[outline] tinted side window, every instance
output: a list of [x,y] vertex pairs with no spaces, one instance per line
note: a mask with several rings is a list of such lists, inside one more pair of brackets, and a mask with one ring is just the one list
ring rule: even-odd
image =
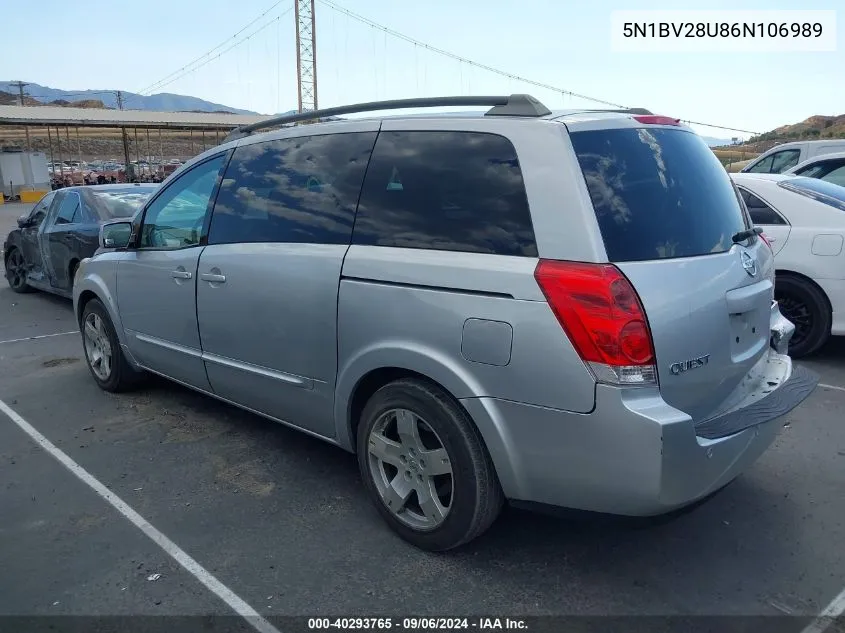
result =
[[771,207],[758,197],[745,189],[739,188],[740,193],[749,211],[752,222],[756,225],[782,225],[786,223],[776,211]]
[[845,163],[843,165],[831,170],[823,176],[821,176],[821,179],[834,184],[845,187]]
[[51,192],[43,197],[36,205],[30,214],[29,218],[32,227],[36,228],[39,227],[45,218],[55,197],[55,192]]
[[773,159],[771,169],[771,173],[781,173],[793,167],[798,164],[800,156],[800,150],[794,149],[792,150],[785,150],[772,155]]
[[57,213],[55,221],[55,225],[64,224],[68,224],[74,222],[74,219],[80,205],[79,195],[74,192],[70,192],[63,199]]
[[281,242],[335,244],[349,244],[356,206],[377,132],[362,132],[291,138],[251,144],[236,149],[225,173],[215,205],[209,232],[209,244],[255,242]]
[[771,155],[757,163],[747,170],[750,173],[770,173],[773,161],[774,155]]
[[537,250],[522,175],[514,147],[506,138],[493,134],[469,132],[383,132],[379,135],[367,173],[356,218],[353,239],[354,244],[484,253],[535,257]]
[[150,205],[145,212],[141,233],[140,248],[183,248],[198,245],[209,202],[216,186],[219,173],[226,159],[226,154],[221,154],[189,169],[176,179]]

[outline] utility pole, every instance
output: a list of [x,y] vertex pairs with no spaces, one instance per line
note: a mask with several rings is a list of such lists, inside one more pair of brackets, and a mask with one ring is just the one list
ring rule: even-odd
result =
[[[24,88],[30,84],[21,81],[11,82],[10,86],[11,85],[17,87],[19,91],[18,106],[24,106]],[[28,126],[24,126],[25,133],[26,139],[26,147],[28,153],[30,150],[30,138],[29,133]]]
[[[129,144],[129,140],[125,126],[121,127],[124,154],[125,176],[127,182],[131,182],[134,176],[134,171],[130,163]],[[123,105],[122,92],[118,90],[116,94],[117,100],[117,104],[120,111],[124,110]]]
[[299,112],[312,111],[318,108],[317,90],[316,39],[314,0],[294,0],[296,31],[298,99]]
[[10,82],[10,85],[17,87],[19,91],[19,95],[18,106],[24,106],[24,88],[30,84],[19,81],[15,82]]

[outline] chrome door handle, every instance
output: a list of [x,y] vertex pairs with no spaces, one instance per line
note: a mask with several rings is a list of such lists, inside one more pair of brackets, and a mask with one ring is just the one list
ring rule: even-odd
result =
[[225,283],[226,279],[225,275],[208,273],[203,273],[200,277],[202,280],[214,283]]
[[171,272],[172,277],[176,279],[191,279],[193,273],[186,271],[175,270]]

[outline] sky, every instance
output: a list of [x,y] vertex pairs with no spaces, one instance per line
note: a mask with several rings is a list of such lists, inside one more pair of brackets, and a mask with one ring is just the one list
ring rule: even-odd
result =
[[[532,81],[627,106],[643,107],[660,114],[759,133],[818,114],[845,114],[845,11],[841,11],[836,53],[619,53],[611,51],[610,17],[613,10],[699,9],[836,9],[842,0],[798,3],[778,0],[724,0],[656,2],[649,0],[427,0],[421,3],[398,0],[330,0],[334,4],[418,42]],[[22,80],[62,89],[104,89],[185,94],[265,114],[297,108],[296,54],[293,0],[144,0],[140,2],[110,2],[106,11],[66,0],[0,0],[4,36],[0,40],[0,80]],[[318,101],[320,107],[392,98],[528,92],[551,108],[607,107],[507,77],[450,58],[359,21],[318,0],[316,6]],[[720,138],[747,137],[745,133],[693,125],[699,133]],[[201,56],[191,72],[172,74]]]

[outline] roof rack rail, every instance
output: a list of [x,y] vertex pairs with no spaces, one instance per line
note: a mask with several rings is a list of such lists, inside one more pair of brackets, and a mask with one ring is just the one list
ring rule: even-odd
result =
[[455,96],[390,100],[362,103],[282,115],[233,129],[223,142],[245,137],[258,130],[299,122],[316,120],[348,114],[388,110],[415,108],[426,108],[456,106],[493,106],[485,115],[494,116],[513,116],[540,117],[548,115],[552,112],[534,97],[524,94],[514,94],[509,96]]
[[589,109],[577,110],[570,112],[565,113],[567,114],[590,113],[621,113],[639,115],[653,115],[653,112],[644,108],[622,108],[618,109]]

